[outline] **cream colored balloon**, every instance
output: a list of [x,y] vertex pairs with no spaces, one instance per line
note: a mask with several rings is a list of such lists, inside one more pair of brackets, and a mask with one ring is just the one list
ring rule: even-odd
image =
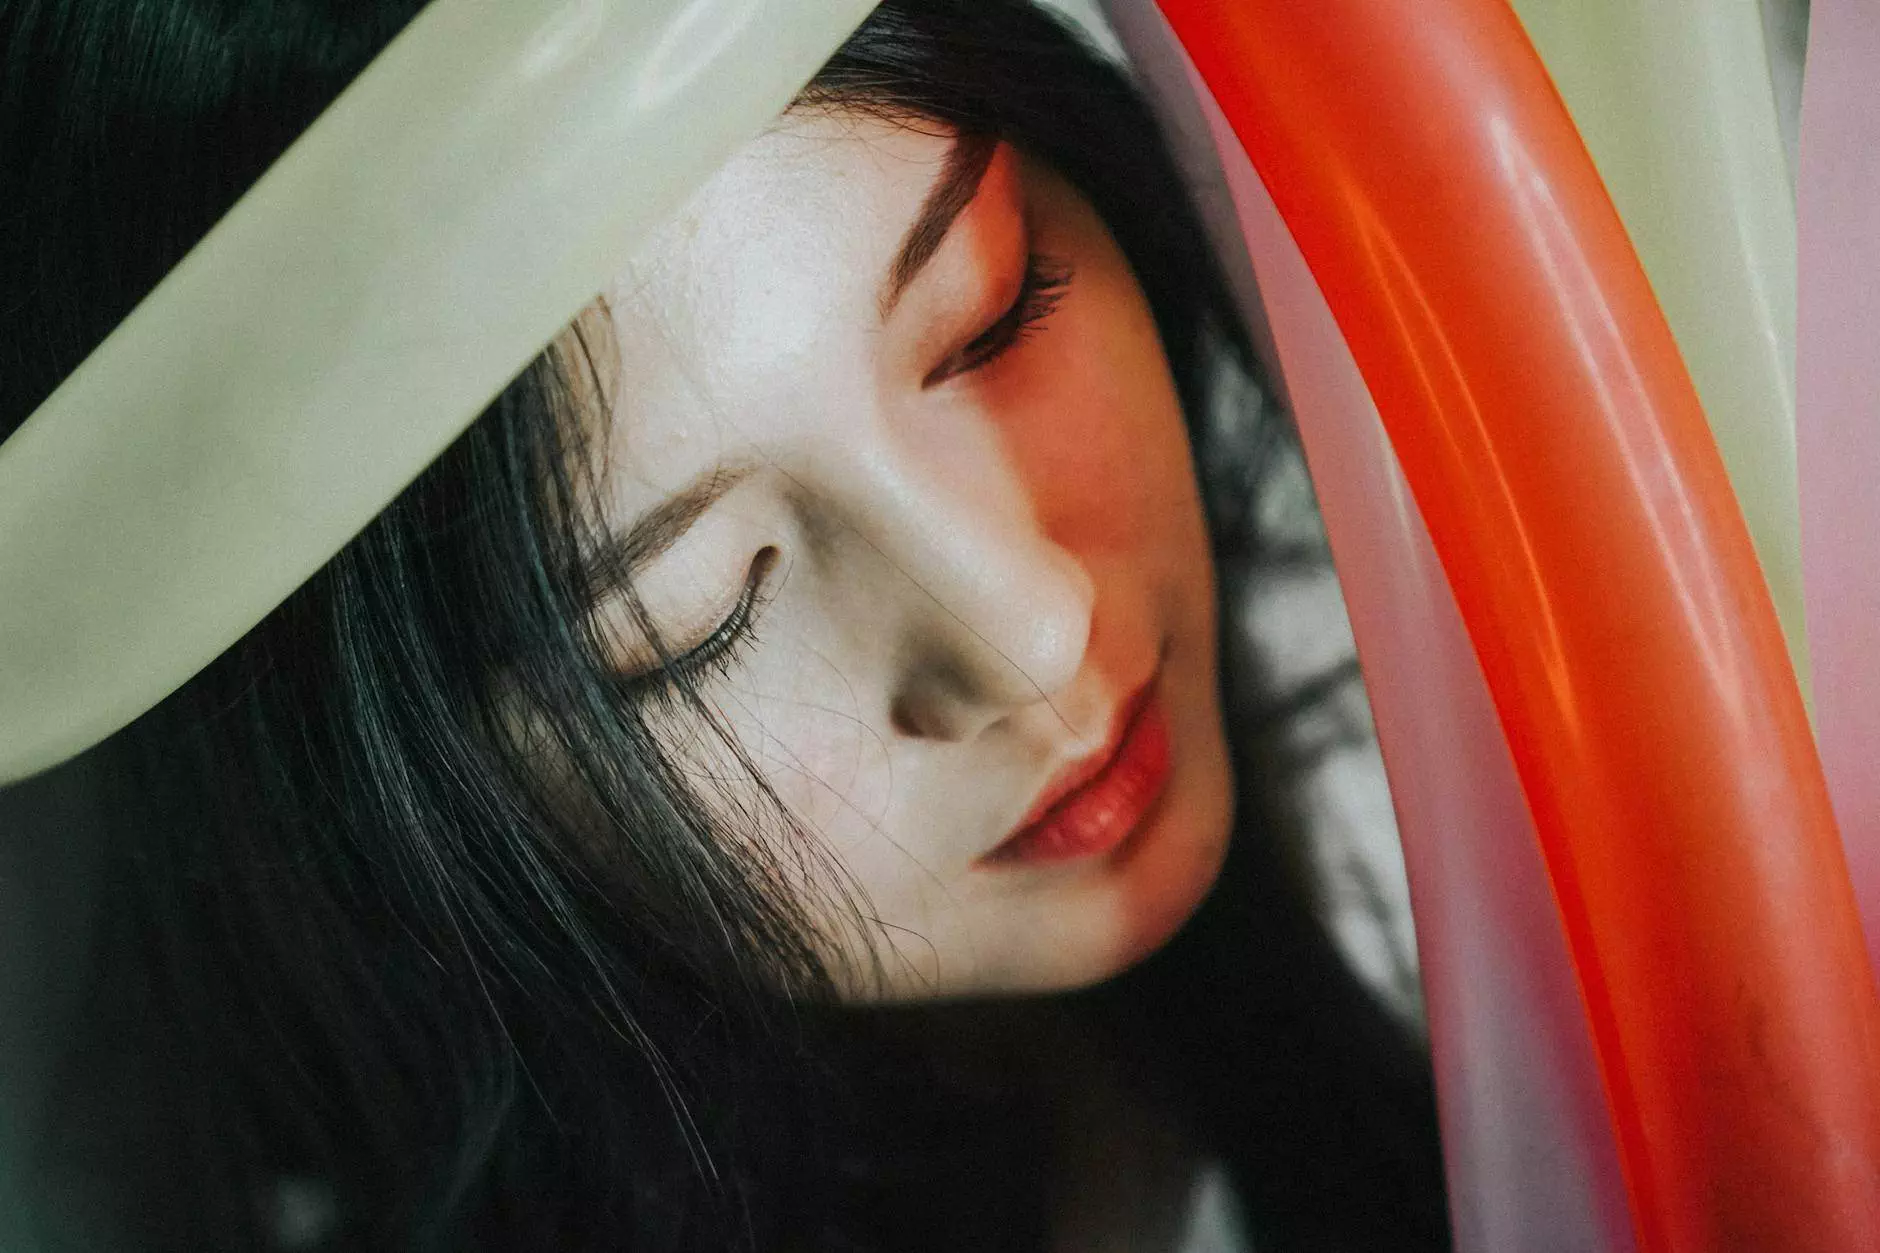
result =
[[1792,183],[1779,124],[1761,9],[1757,0],[1513,0],[1515,8],[1572,113],[1631,236],[1699,392],[1758,553],[1804,695],[1809,694],[1809,667],[1802,605],[1794,411],[1794,337],[1796,298],[1796,229]]
[[434,0],[0,450],[0,784],[52,766],[112,733],[163,698],[251,627],[361,530],[592,297],[608,273],[736,147],[772,120],[872,6],[869,0]]

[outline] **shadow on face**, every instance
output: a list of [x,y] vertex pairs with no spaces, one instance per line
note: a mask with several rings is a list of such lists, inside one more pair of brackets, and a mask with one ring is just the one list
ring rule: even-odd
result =
[[661,715],[661,732],[704,800],[736,821],[759,777],[809,837],[826,843],[866,906],[868,934],[834,957],[854,998],[895,1000],[1064,989],[1106,977],[1157,947],[1200,902],[1222,859],[1230,815],[1228,771],[1217,698],[1214,581],[1182,413],[1152,318],[1127,262],[1092,208],[1050,169],[999,141],[835,112],[797,112],[744,148],[608,289],[610,398],[603,510],[612,558],[632,584],[595,611],[614,668],[650,694],[681,673],[701,691],[722,738],[683,714]]

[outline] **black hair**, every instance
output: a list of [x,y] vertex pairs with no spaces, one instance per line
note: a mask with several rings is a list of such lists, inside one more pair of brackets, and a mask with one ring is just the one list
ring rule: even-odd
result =
[[[523,372],[445,454],[312,580],[200,675],[96,753],[111,787],[115,874],[103,981],[60,1152],[103,1180],[136,1244],[154,1248],[271,1248],[297,1195],[320,1201],[323,1248],[408,1249],[1043,1248],[1047,1218],[1036,1182],[972,1159],[1048,1152],[1023,1092],[973,1101],[945,1091],[895,1029],[817,1007],[832,992],[815,893],[865,929],[865,911],[809,839],[754,840],[775,807],[756,806],[737,824],[692,796],[584,631],[591,490],[579,397],[594,364],[572,332]],[[25,418],[421,6],[413,0],[0,0],[0,435]],[[1121,72],[1023,0],[888,0],[825,66],[802,100],[1003,137],[1052,163],[1107,221],[1147,294],[1196,442],[1224,559],[1259,556],[1251,518],[1263,459],[1285,434],[1271,410],[1228,447],[1202,419],[1256,369],[1211,254],[1153,118]],[[1264,955],[1239,976],[1187,938],[1144,971],[1075,1003],[1131,1026],[1127,1004],[1196,997],[1195,980],[1259,981],[1262,1010],[1235,1023],[1239,1117],[1210,1127],[1267,1230],[1311,1248],[1440,1247],[1444,1239],[1427,1073],[1336,960],[1259,824],[1283,813],[1245,749],[1237,896],[1193,932],[1241,926]],[[545,751],[580,785],[612,839],[584,838],[541,786]]]

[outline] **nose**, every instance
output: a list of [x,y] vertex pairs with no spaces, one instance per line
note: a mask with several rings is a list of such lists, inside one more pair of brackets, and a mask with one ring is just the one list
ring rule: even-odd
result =
[[871,542],[889,566],[881,592],[891,658],[888,714],[896,733],[941,741],[968,741],[1019,711],[1049,702],[1078,676],[1090,641],[1096,587],[1082,562],[1043,532],[1030,494],[1008,461],[956,427],[944,453],[878,450],[858,477],[870,498],[863,507]]

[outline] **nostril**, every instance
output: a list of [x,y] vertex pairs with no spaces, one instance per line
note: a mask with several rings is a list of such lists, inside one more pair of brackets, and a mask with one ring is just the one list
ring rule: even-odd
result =
[[895,734],[913,738],[930,738],[928,723],[922,716],[915,702],[903,693],[892,701],[890,709],[890,725]]
[[915,738],[950,741],[964,739],[972,733],[971,708],[959,690],[957,677],[935,670],[912,677],[892,699],[889,711],[890,725],[896,734]]
[[890,701],[887,718],[895,735],[949,743],[969,741],[1031,702],[994,697],[977,686],[971,674],[945,666],[910,675]]

